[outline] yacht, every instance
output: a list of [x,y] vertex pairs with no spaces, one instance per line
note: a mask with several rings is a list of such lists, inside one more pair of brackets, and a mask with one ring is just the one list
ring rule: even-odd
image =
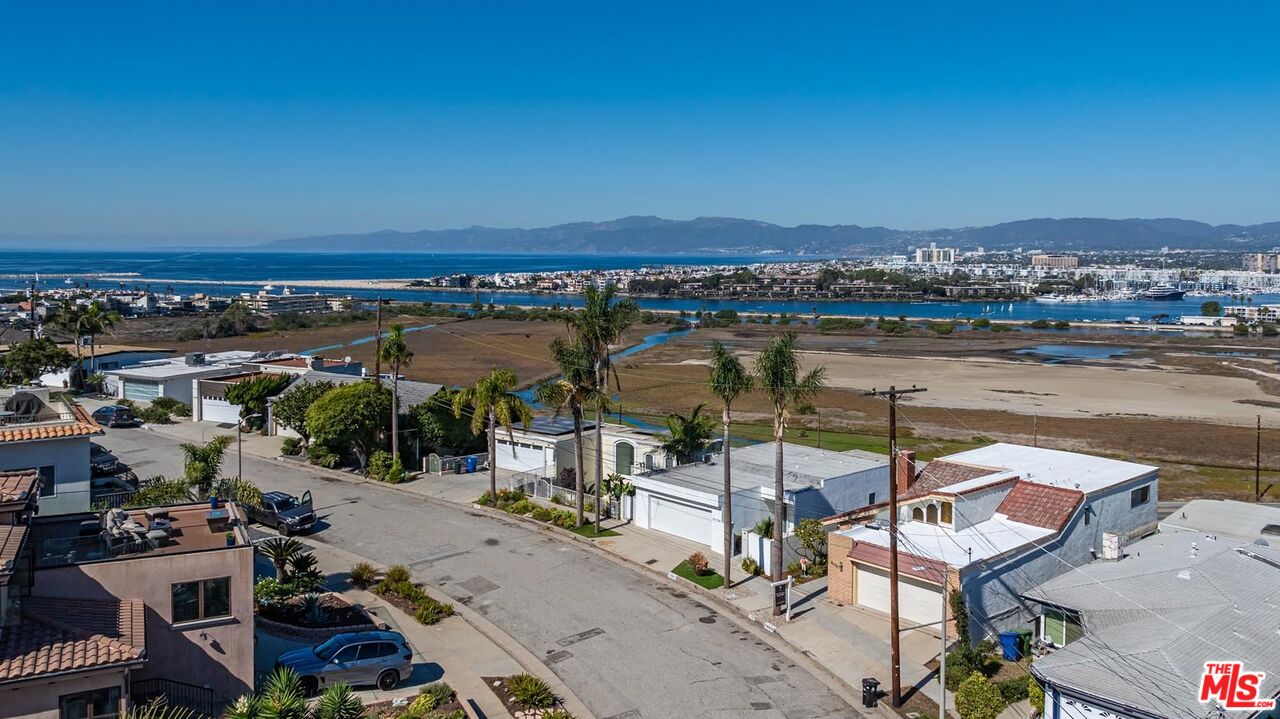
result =
[[1142,293],[1141,298],[1149,300],[1181,300],[1185,296],[1186,292],[1167,284],[1158,284],[1150,287]]

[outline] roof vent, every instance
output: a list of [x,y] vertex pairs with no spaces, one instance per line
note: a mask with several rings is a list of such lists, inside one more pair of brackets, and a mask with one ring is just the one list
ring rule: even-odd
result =
[[1191,580],[1191,575],[1190,571],[1186,570],[1182,570],[1177,573],[1177,578],[1183,580]]
[[185,362],[186,366],[201,366],[205,364],[205,354],[201,352],[190,352],[185,355]]

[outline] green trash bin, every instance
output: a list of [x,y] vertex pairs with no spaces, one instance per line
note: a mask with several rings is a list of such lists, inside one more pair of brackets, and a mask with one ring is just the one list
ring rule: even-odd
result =
[[1030,656],[1034,633],[1030,630],[1022,630],[1018,632],[1020,640],[1021,656],[1025,657]]

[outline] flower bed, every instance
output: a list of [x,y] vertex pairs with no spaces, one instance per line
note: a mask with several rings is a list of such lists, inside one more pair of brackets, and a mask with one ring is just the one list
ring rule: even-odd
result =
[[371,630],[385,628],[383,624],[370,615],[362,606],[352,604],[336,594],[327,593],[297,596],[282,600],[260,600],[257,604],[257,622],[259,626],[274,635],[319,641],[339,633]]
[[412,578],[408,569],[402,565],[397,565],[388,569],[382,581],[371,588],[373,592],[403,611],[413,616],[416,620],[425,625],[432,625],[454,614],[453,604],[438,601],[428,595],[422,587],[412,582]]
[[511,514],[524,516],[565,529],[575,529],[577,524],[575,512],[542,506],[530,500],[521,492],[504,489],[500,489],[495,498],[487,492],[477,499],[476,504],[496,508]]
[[468,719],[462,702],[451,687],[441,680],[427,685],[421,688],[418,695],[405,705],[396,706],[393,702],[381,702],[367,706],[365,715],[366,719]]
[[528,673],[504,677],[482,677],[486,684],[503,704],[509,714],[520,719],[574,719],[573,715],[564,709],[561,698],[555,695],[545,681]]

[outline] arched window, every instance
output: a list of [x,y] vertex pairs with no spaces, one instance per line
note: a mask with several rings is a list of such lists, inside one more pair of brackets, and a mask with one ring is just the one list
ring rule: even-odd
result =
[[938,525],[938,508],[934,503],[927,506],[925,521],[930,524]]
[[951,502],[942,502],[941,505],[940,519],[943,524],[953,524],[953,507]]
[[916,521],[924,521],[924,512],[918,505],[912,509],[912,519]]
[[614,464],[615,472],[622,474],[631,474],[634,470],[634,454],[635,450],[634,445],[629,442],[624,441],[620,441],[615,444],[615,460]]

